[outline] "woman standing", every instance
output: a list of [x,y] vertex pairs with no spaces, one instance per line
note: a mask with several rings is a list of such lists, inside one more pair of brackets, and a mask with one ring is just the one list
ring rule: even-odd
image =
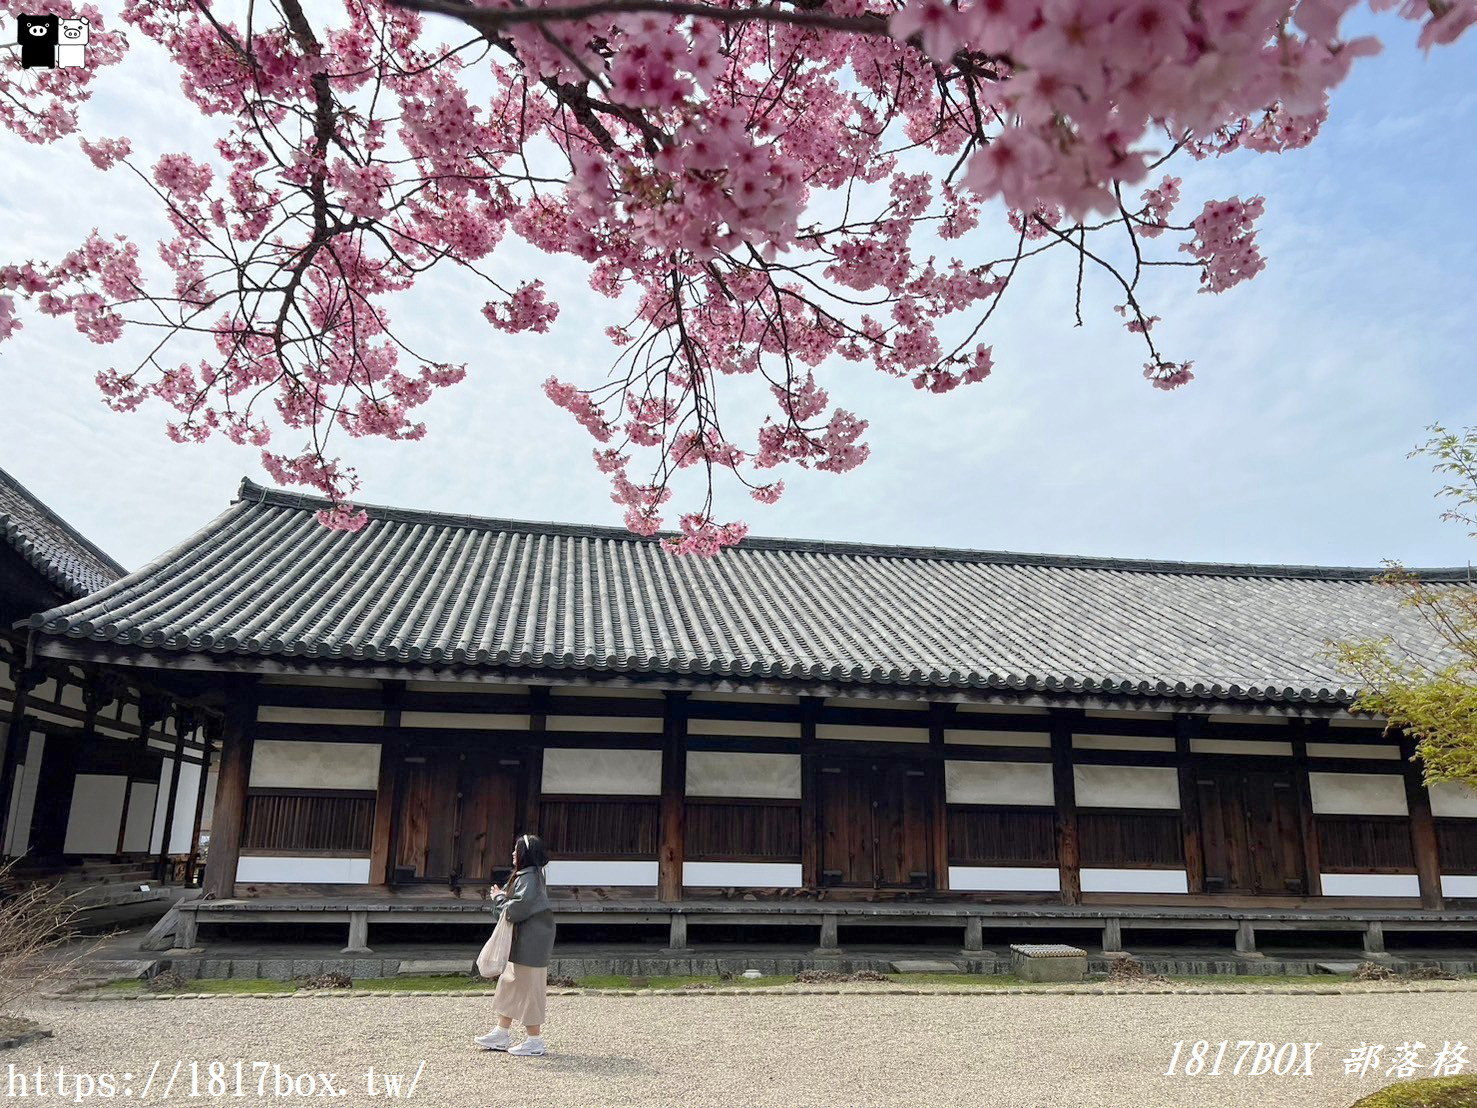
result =
[[[493,1001],[498,1027],[474,1040],[483,1047],[520,1056],[542,1056],[547,1052],[541,1033],[545,1017],[547,974],[555,933],[555,922],[543,871],[549,860],[545,846],[536,835],[522,835],[515,842],[512,855],[513,872],[507,891],[496,885],[491,887],[492,907],[503,909],[515,929],[507,966],[498,979]],[[510,1027],[515,1020],[525,1026],[527,1039],[513,1047]]]

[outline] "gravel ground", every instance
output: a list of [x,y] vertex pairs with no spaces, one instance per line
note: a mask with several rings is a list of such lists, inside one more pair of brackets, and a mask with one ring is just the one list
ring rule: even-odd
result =
[[[368,1097],[364,1071],[412,1074],[423,1064],[412,1100],[429,1105],[809,1105],[985,1104],[1010,1108],[1218,1108],[1222,1106],[1346,1106],[1387,1081],[1345,1076],[1343,1060],[1362,1041],[1386,1044],[1386,1054],[1405,1041],[1423,1041],[1427,1064],[1445,1041],[1466,1040],[1477,1057],[1477,992],[1430,992],[1330,995],[960,995],[575,995],[551,997],[547,1058],[520,1059],[484,1052],[470,1041],[491,1024],[488,998],[451,996],[248,998],[39,1003],[29,1013],[54,1030],[55,1038],[6,1051],[0,1058],[0,1090],[42,1067],[49,1083],[60,1063],[68,1073],[67,1103],[75,1102],[71,1073],[114,1074],[114,1099],[158,1100],[175,1062],[183,1062],[169,1099],[185,1099],[192,1059],[201,1067],[199,1104],[302,1101],[298,1095],[258,1097],[250,1062],[275,1062],[290,1074],[335,1072],[341,1104],[385,1104],[385,1096]],[[1312,1059],[1313,1076],[1164,1077],[1176,1039],[1323,1043]],[[204,1083],[212,1060],[232,1066],[244,1061],[248,1096],[212,1097]],[[147,1094],[144,1082],[156,1061],[161,1064]]]

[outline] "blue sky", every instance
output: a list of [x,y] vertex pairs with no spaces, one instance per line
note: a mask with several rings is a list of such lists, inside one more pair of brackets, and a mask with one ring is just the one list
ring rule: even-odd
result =
[[[1158,293],[1156,335],[1169,354],[1195,359],[1196,381],[1167,395],[1142,380],[1143,353],[1098,288],[1080,329],[1072,327],[1070,276],[1044,272],[1015,290],[990,331],[998,368],[990,380],[942,398],[846,365],[826,375],[833,396],[871,421],[872,460],[848,475],[789,473],[785,499],[766,508],[729,489],[719,513],[748,519],[756,534],[1027,551],[1266,563],[1466,565],[1476,549],[1460,527],[1438,521],[1437,478],[1407,453],[1430,423],[1477,424],[1477,282],[1472,194],[1477,172],[1476,34],[1426,57],[1413,46],[1414,30],[1394,17],[1362,17],[1387,43],[1384,55],[1362,62],[1335,98],[1330,122],[1312,148],[1276,157],[1244,156],[1184,167],[1186,198],[1262,193],[1268,199],[1260,239],[1269,263],[1264,274],[1220,297],[1198,295],[1182,271]],[[620,515],[589,459],[593,441],[539,391],[546,376],[594,383],[612,356],[601,330],[620,318],[616,307],[588,290],[582,266],[523,248],[509,252],[503,274],[544,277],[565,308],[551,334],[505,337],[478,316],[483,290],[448,273],[393,305],[394,317],[418,346],[470,364],[468,380],[423,408],[430,432],[422,443],[351,443],[367,501],[517,518],[615,524]],[[163,437],[164,411],[115,415],[102,406],[91,377],[101,367],[126,364],[126,350],[93,346],[63,323],[27,314],[22,335],[0,347],[0,464],[126,565],[140,566],[225,508],[243,473],[264,481],[255,451],[221,442],[179,447]],[[142,189],[121,172],[98,174],[70,143],[48,150],[0,136],[0,209],[9,214],[3,261],[58,257],[94,227],[135,233],[148,253],[159,232]],[[101,77],[84,119],[94,134],[128,134],[146,161],[210,137],[146,47]]]

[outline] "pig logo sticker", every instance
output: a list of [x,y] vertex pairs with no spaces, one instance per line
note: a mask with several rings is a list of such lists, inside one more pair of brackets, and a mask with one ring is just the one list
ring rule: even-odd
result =
[[22,69],[68,68],[86,66],[85,56],[90,27],[86,17],[64,18],[57,15],[34,15],[20,14],[15,17],[16,25],[13,32],[4,26],[4,18],[0,18],[0,45],[19,47]]

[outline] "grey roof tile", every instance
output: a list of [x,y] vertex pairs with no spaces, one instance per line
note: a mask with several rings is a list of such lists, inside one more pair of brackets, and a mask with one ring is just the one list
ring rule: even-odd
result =
[[[1435,658],[1440,644],[1390,589],[1373,584],[1374,569],[1176,563],[755,538],[710,560],[673,558],[652,541],[619,529],[524,522],[371,507],[367,527],[354,534],[324,530],[313,517],[323,501],[245,483],[229,510],[154,563],[96,593],[32,619],[43,632],[163,651],[267,657],[681,675],[746,676],[843,684],[1177,696],[1270,701],[1346,702],[1351,695],[1325,654],[1327,640],[1387,633],[1420,657]],[[1421,571],[1432,580],[1467,582],[1467,569]]]
[[49,582],[69,597],[82,597],[102,589],[125,574],[125,569],[70,526],[4,470],[0,468],[0,536]]

